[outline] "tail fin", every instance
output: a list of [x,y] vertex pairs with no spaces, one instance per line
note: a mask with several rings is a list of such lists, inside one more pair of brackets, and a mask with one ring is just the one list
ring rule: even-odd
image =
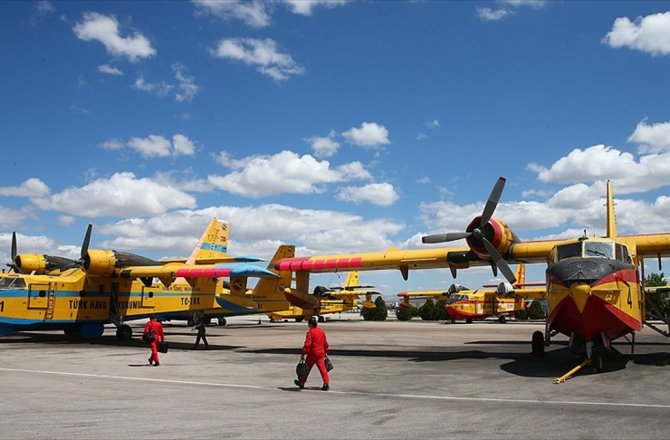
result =
[[357,271],[350,271],[345,279],[345,280],[342,286],[343,289],[358,287],[360,285],[359,276],[359,272]]
[[213,218],[193,250],[185,264],[195,264],[199,260],[211,260],[219,258],[223,258],[227,256],[227,249],[229,237],[229,223]]
[[525,264],[518,264],[516,270],[515,276],[517,280],[515,284],[521,285],[525,284],[526,280],[525,275]]
[[607,183],[607,238],[616,238],[618,234],[617,232],[616,219],[614,208],[613,194],[612,193],[610,180],[608,180]]
[[280,245],[275,254],[269,263],[267,269],[279,275],[279,278],[260,278],[253,291],[253,296],[278,296],[284,299],[284,290],[291,287],[292,277],[292,271],[279,271],[274,268],[276,262],[284,258],[291,258],[295,256],[295,245]]

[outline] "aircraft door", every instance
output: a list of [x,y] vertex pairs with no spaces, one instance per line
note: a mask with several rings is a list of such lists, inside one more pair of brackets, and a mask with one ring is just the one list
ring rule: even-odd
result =
[[48,299],[51,293],[52,295],[50,283],[36,283],[34,284],[29,284],[28,293],[28,308],[33,309],[46,309],[48,306]]
[[146,307],[155,308],[155,300],[158,289],[154,287],[150,287],[142,286],[142,307]]

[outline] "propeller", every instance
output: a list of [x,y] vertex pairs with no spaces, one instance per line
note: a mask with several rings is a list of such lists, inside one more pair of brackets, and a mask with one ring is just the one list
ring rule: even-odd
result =
[[76,263],[81,266],[84,266],[90,242],[91,235],[92,231],[92,224],[88,224],[87,230],[82,244],[80,255],[80,259],[77,260]]
[[497,275],[496,268],[500,270],[507,280],[514,284],[516,281],[514,274],[507,263],[495,247],[486,237],[484,230],[492,216],[496,208],[502,194],[506,180],[504,177],[500,177],[494,186],[487,201],[479,220],[479,224],[470,231],[445,233],[425,236],[422,238],[422,242],[427,244],[447,242],[463,239],[470,239],[478,243],[482,243],[491,259],[494,264],[493,269],[495,275]]
[[11,268],[15,273],[22,273],[16,261],[17,257],[17,245],[16,232],[14,231],[12,235],[11,252],[11,263],[7,263],[7,266]]

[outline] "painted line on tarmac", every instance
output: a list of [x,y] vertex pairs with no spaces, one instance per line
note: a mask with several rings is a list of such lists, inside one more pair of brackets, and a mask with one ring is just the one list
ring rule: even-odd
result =
[[[670,409],[670,404],[652,404],[642,403],[582,401],[554,401],[527,399],[445,396],[438,396],[414,394],[402,394],[349,391],[338,391],[332,390],[327,392],[328,395],[342,395],[389,398],[404,398],[408,399],[488,403],[505,403],[554,405],[625,407],[632,408],[651,408]],[[279,390],[279,388],[253,385],[219,383],[209,382],[140,377],[64,372],[10,368],[0,367],[0,371],[66,376],[102,379],[111,379],[160,383],[180,385],[193,385],[226,388],[264,390]],[[324,391],[304,389],[300,392],[313,392],[324,395]]]

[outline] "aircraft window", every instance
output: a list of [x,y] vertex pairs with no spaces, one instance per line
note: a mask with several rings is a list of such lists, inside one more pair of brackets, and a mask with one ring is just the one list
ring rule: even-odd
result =
[[582,242],[573,243],[559,246],[557,246],[557,261],[560,261],[564,259],[576,257],[581,257],[582,251]]
[[17,278],[13,284],[12,287],[16,289],[19,288],[25,288],[26,284],[24,279],[20,278]]
[[584,242],[584,257],[595,256],[607,258],[614,258],[613,247],[613,243],[605,242],[589,241]]
[[627,247],[620,244],[616,244],[615,251],[616,249],[616,259],[619,261],[629,262],[630,264],[630,257],[628,252]]
[[5,289],[9,288],[12,284],[17,278],[8,277],[4,277],[0,282],[0,289]]
[[46,291],[42,290],[40,290],[39,293],[39,297],[42,298],[46,296]]

